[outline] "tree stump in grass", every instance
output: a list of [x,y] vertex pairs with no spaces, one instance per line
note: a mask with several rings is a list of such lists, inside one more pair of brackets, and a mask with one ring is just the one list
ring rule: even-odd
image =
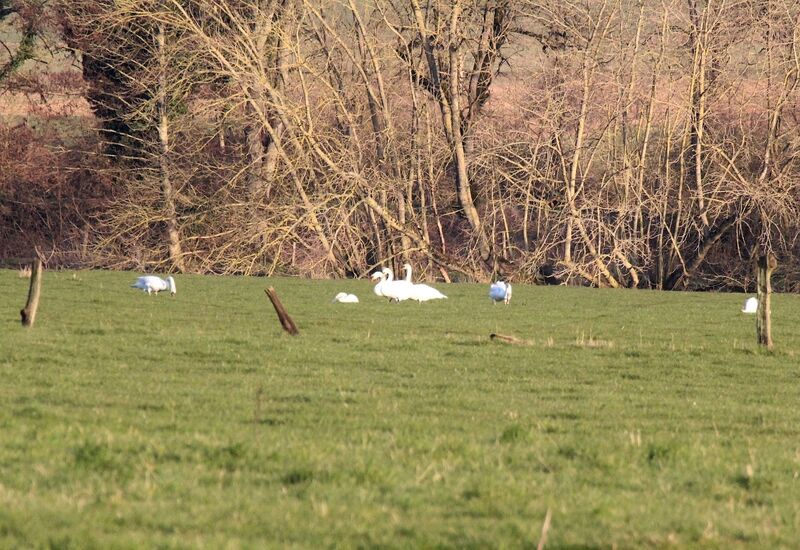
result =
[[770,278],[772,272],[777,266],[777,259],[771,254],[759,256],[757,267],[757,295],[758,305],[756,319],[757,337],[759,345],[764,346],[768,349],[772,349],[773,345],[771,333],[771,306],[770,302],[771,288]]
[[279,299],[273,287],[269,287],[265,292],[269,298],[277,314],[282,326],[289,334],[294,335],[300,334],[294,322],[288,314]]
[[41,259],[34,259],[31,275],[28,297],[25,307],[20,311],[21,317],[22,326],[33,326],[40,298],[41,282],[43,270]]

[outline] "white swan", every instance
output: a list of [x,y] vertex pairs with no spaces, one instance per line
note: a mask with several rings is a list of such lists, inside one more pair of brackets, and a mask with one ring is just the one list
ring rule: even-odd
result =
[[381,271],[376,271],[371,275],[371,279],[379,279],[375,286],[373,290],[375,294],[379,297],[385,297],[383,293],[383,285],[386,279],[386,274]]
[[171,276],[164,280],[156,276],[140,276],[131,287],[140,289],[150,294],[162,291],[169,290],[172,295],[176,295],[176,286],[173,277]]
[[405,278],[404,282],[411,284],[411,290],[410,299],[416,300],[421,303],[421,302],[431,300],[448,298],[445,295],[436,289],[426,284],[412,284],[412,267],[408,262],[403,266],[405,273]]
[[341,292],[336,295],[332,301],[332,303],[357,303],[360,301],[356,295],[343,292]]
[[751,297],[746,300],[743,308],[741,311],[744,313],[756,313],[758,306],[758,301],[756,297]]
[[426,284],[415,284],[412,293],[411,299],[421,302],[438,299],[445,299],[448,297],[438,290]]
[[490,285],[489,296],[494,303],[502,301],[507,305],[510,301],[512,294],[511,284],[502,281],[498,281]]
[[404,280],[394,280],[393,270],[385,266],[382,270],[384,277],[381,289],[382,295],[389,298],[390,300],[403,301],[412,298],[412,289],[414,285],[408,281]]

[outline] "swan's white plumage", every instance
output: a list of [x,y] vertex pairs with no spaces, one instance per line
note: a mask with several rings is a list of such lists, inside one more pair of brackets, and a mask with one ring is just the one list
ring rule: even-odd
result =
[[392,269],[385,267],[382,270],[384,277],[381,289],[382,295],[389,298],[390,300],[403,301],[411,298],[413,284],[405,280],[394,280]]
[[411,299],[421,302],[437,299],[445,299],[448,297],[438,290],[426,284],[413,284]]
[[405,277],[404,281],[411,284],[410,294],[409,298],[420,302],[438,299],[443,299],[448,297],[436,289],[426,284],[412,284],[412,266],[407,263],[403,266],[405,273]]
[[503,281],[498,281],[490,285],[489,296],[495,303],[503,301],[505,304],[509,304],[512,294],[511,284]]
[[371,275],[371,279],[377,279],[378,281],[375,286],[373,290],[376,295],[380,297],[384,297],[382,289],[386,278],[386,274],[381,271],[376,271]]
[[751,297],[746,300],[743,308],[741,311],[744,313],[756,313],[758,306],[758,301],[756,297]]
[[358,303],[359,301],[357,295],[340,292],[334,298],[332,302],[337,303]]
[[176,294],[176,287],[174,279],[171,275],[165,280],[155,276],[140,276],[132,286],[130,287],[140,289],[149,294],[156,293],[163,291],[169,290],[172,295]]

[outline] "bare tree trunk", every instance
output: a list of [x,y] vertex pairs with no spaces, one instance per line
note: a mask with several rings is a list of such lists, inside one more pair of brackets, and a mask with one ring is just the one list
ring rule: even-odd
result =
[[[376,157],[379,165],[383,164],[386,157],[386,151],[389,132],[387,125],[391,119],[388,112],[388,102],[383,83],[383,77],[377,55],[366,35],[366,31],[358,9],[352,0],[349,0],[349,7],[353,16],[356,26],[357,41],[362,56],[360,73],[362,76],[367,94],[367,102],[370,113],[370,118],[374,134],[376,150]],[[373,85],[373,78],[379,89],[376,94]]]
[[[578,208],[577,200],[579,192],[578,181],[578,174],[584,143],[592,79],[594,68],[592,64],[596,62],[595,58],[590,56],[592,47],[596,56],[600,41],[607,31],[610,18],[603,19],[604,3],[600,13],[597,17],[592,34],[597,44],[588,43],[583,53],[582,70],[582,95],[576,131],[574,150],[570,163],[568,180],[566,182],[566,195],[567,203],[570,213],[567,229],[567,238],[564,257],[564,263],[570,267],[576,267],[572,258],[571,241],[573,228],[576,229],[594,264],[609,286],[617,288],[619,283],[609,269],[606,263],[601,256],[600,249],[593,242]],[[586,278],[585,270],[578,269],[582,276]]]
[[[418,225],[421,229],[423,241],[430,247],[430,236],[428,224],[426,189],[423,166],[421,138],[421,106],[411,72],[409,70],[409,86],[412,102],[411,126],[410,130],[411,136],[411,151],[413,162],[411,170],[407,200],[409,210],[413,211],[414,187],[415,183],[419,199]],[[430,148],[427,152],[430,156]],[[431,136],[427,136],[428,141]]]
[[166,102],[167,76],[166,72],[167,64],[165,24],[159,24],[157,38],[158,43],[159,65],[158,112],[159,119],[158,131],[160,146],[159,167],[161,182],[161,188],[166,226],[166,233],[170,263],[181,272],[185,271],[185,267],[178,226],[173,185],[170,179],[169,155],[170,151],[169,136],[169,125],[168,110]]
[[450,36],[449,53],[449,69],[448,74],[449,86],[445,87],[440,69],[440,62],[436,55],[434,37],[427,26],[423,12],[417,0],[411,0],[430,75],[430,87],[440,107],[445,134],[452,149],[457,196],[464,215],[477,239],[481,259],[488,263],[492,254],[491,247],[472,196],[467,168],[467,154],[459,101],[461,73],[463,58],[461,51],[458,26],[460,22],[461,6],[459,1],[455,2],[452,8],[449,29]]
[[[279,158],[277,141],[281,136],[285,128],[279,117],[271,115],[265,92],[265,80],[279,93],[283,92],[286,75],[286,47],[283,34],[289,17],[290,3],[284,0],[280,2],[257,3],[253,17],[252,29],[254,39],[252,43],[255,65],[259,68],[250,75],[250,84],[245,91],[249,100],[246,106],[250,122],[246,130],[246,145],[249,164],[247,176],[248,193],[253,200],[269,197],[278,163]],[[265,125],[270,125],[270,132],[266,131]]]
[[694,57],[692,79],[692,98],[690,139],[693,174],[698,211],[703,227],[708,228],[709,224],[706,208],[703,167],[703,144],[706,112],[707,94],[707,84],[706,80],[708,47],[707,38],[708,33],[707,24],[707,19],[713,0],[709,0],[702,15],[698,13],[697,0],[688,0],[690,18],[692,26],[692,46]]
[[[284,124],[277,116],[273,116],[270,123],[274,129],[274,135],[269,136],[264,156],[263,177],[265,181],[265,197],[269,199],[275,178],[279,157],[278,147],[275,141],[281,139],[285,128]],[[287,79],[287,50],[286,39],[283,34],[289,22],[284,22],[276,32],[277,36],[273,47],[274,55],[273,77],[275,82],[274,87],[280,92],[284,91]],[[287,0],[283,0],[280,8],[280,16],[284,21],[288,20],[291,2]]]
[[258,103],[261,107],[260,112],[266,112],[266,106],[263,98],[263,94],[259,93],[256,82],[249,87],[249,94],[253,97],[252,102],[248,102],[245,106],[245,110],[250,121],[245,130],[245,140],[248,165],[246,178],[249,196],[253,199],[257,196],[259,191],[263,185],[263,166],[264,162],[263,125],[251,103]]
[[[462,123],[460,113],[459,93],[461,66],[463,61],[459,46],[454,38],[450,46],[450,93],[452,105],[450,111],[452,119],[452,145],[454,150],[456,179],[456,184],[459,202],[470,225],[477,238],[481,259],[488,262],[491,256],[491,247],[482,224],[480,216],[474,203],[467,170],[467,159],[465,147],[465,137],[462,133]],[[455,37],[456,29],[458,22],[458,2],[453,9],[451,24],[451,36]]]

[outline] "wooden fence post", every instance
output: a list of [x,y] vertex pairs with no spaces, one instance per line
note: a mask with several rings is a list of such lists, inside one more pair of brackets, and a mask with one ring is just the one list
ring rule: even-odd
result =
[[288,314],[279,299],[273,287],[268,287],[265,291],[273,305],[283,328],[291,335],[296,335],[300,333],[294,322]]
[[758,305],[756,319],[757,336],[759,345],[764,346],[768,349],[772,349],[773,343],[771,332],[771,306],[770,302],[771,288],[770,279],[772,272],[777,266],[777,259],[771,254],[759,256],[757,271],[757,295]]
[[25,307],[20,311],[21,317],[22,326],[33,326],[39,302],[43,269],[41,259],[37,258],[33,263],[29,291],[27,301]]

